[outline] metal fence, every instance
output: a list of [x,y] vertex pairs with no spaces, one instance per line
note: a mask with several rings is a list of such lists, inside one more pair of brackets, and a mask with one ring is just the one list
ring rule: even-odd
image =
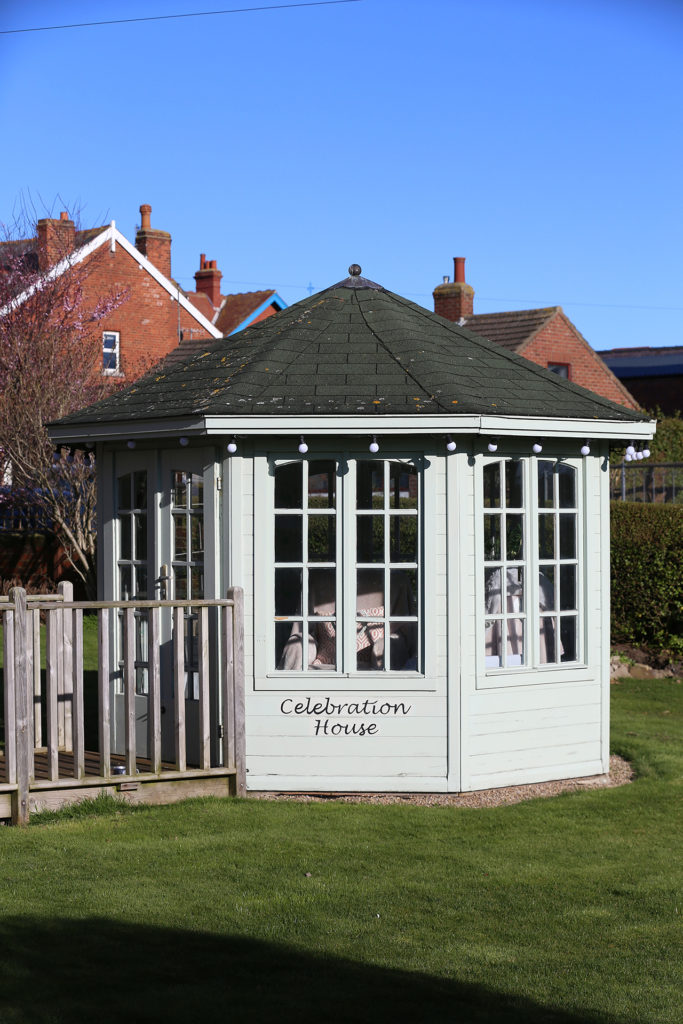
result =
[[649,464],[644,462],[623,463],[610,467],[610,495],[613,500],[683,505],[683,463],[667,463]]

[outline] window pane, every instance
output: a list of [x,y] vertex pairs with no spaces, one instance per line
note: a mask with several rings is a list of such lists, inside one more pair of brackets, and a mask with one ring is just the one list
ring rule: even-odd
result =
[[132,558],[131,537],[131,516],[128,513],[120,518],[120,545],[119,558],[122,560],[129,560]]
[[201,509],[203,506],[203,493],[204,485],[202,476],[198,474],[191,474],[191,507],[194,509]]
[[193,561],[198,561],[203,560],[204,552],[203,525],[203,514],[193,514],[190,519],[191,537],[191,543],[190,556]]
[[336,611],[336,569],[310,569],[309,574],[309,614],[316,616],[327,616],[334,615]]
[[559,504],[560,508],[576,508],[576,472],[574,468],[570,466],[558,463],[557,468],[559,491]]
[[292,463],[287,465],[276,467],[274,474],[275,478],[275,508],[302,508],[303,467],[302,463]]
[[539,524],[539,557],[542,559],[555,559],[555,516],[552,514],[539,514],[538,520]]
[[524,611],[524,570],[520,567],[507,568],[506,579],[506,609],[508,613]]
[[576,565],[560,565],[560,610],[574,610],[576,607]]
[[191,598],[203,599],[204,594],[204,576],[203,569],[199,567],[193,567],[191,570]]
[[500,507],[500,463],[490,463],[484,466],[484,507]]
[[174,556],[175,558],[187,557],[188,552],[187,545],[187,535],[186,514],[173,515]]
[[417,671],[416,644],[416,624],[407,622],[391,622],[389,628],[389,669],[395,671]]
[[506,471],[506,504],[507,508],[522,508],[524,504],[523,497],[523,466],[521,460],[513,460],[505,463]]
[[275,562],[301,562],[303,558],[303,536],[302,529],[303,517],[299,515],[275,515]]
[[107,352],[109,351],[103,351],[103,370],[108,371],[115,371],[117,368],[117,355],[115,351]]
[[500,614],[502,610],[501,577],[502,568],[485,568],[484,572],[485,600],[485,609],[488,614]]
[[363,461],[357,465],[357,509],[384,508],[384,462]]
[[147,473],[143,471],[134,473],[134,507],[143,511],[147,511]]
[[523,515],[507,515],[506,517],[506,556],[508,561],[519,561],[524,559],[523,530]]
[[395,516],[390,517],[390,561],[395,562],[417,562],[417,546],[418,518],[414,516]]
[[275,615],[280,616],[293,616],[302,614],[302,570],[293,568],[283,568],[275,570]]
[[561,658],[562,662],[576,661],[578,656],[577,651],[577,620],[575,616],[563,616],[560,620],[560,629],[562,649]]
[[186,485],[186,476],[184,472],[177,471],[173,473],[173,505],[177,508],[185,508],[187,504]]
[[308,519],[308,559],[312,562],[334,562],[336,558],[336,517],[332,515],[311,515]]
[[356,639],[357,665],[357,670],[384,670],[384,627],[382,623],[372,622],[358,622]]
[[[300,671],[302,667],[302,638],[303,622],[278,622],[275,626],[275,652],[274,665],[278,670],[293,671]],[[315,648],[311,644],[311,653],[315,658]]]
[[487,620],[485,624],[485,663],[487,668],[491,668],[500,667],[502,658],[501,637],[501,622],[494,620]]
[[309,667],[316,669],[334,670],[336,666],[336,623],[331,621],[313,622],[310,627],[309,642]]
[[508,667],[514,667],[524,664],[524,634],[525,624],[523,619],[507,619],[507,653],[506,662]]
[[553,663],[556,661],[555,648],[555,638],[556,634],[554,617],[541,617],[540,636],[540,660],[542,664]]
[[390,475],[390,507],[395,509],[402,508],[417,508],[418,484],[416,467],[393,462],[389,465]]
[[118,478],[118,510],[130,510],[131,506],[131,474],[126,474]]
[[326,508],[335,506],[336,467],[334,461],[313,461],[309,463],[308,486],[308,507]]
[[384,516],[356,516],[357,538],[357,562],[384,562]]
[[418,606],[417,583],[417,570],[391,570],[390,577],[390,615],[401,616],[416,615]]
[[538,462],[538,505],[542,508],[552,508],[554,504],[553,495],[553,469],[554,463],[543,460]]
[[499,560],[501,556],[500,516],[488,515],[484,515],[484,560],[491,561]]
[[147,555],[147,516],[143,513],[137,513],[134,515],[135,537],[135,551],[134,558],[138,560],[146,559]]
[[132,571],[130,566],[121,566],[119,569],[119,586],[120,600],[126,601],[131,599],[132,594],[131,583],[132,585],[131,574]]
[[357,611],[359,615],[369,616],[384,616],[384,572],[372,569],[357,569]]
[[556,606],[555,597],[555,566],[551,565],[547,565],[542,568],[539,573],[539,611],[554,611]]
[[174,594],[175,596],[175,600],[187,600],[188,595],[187,578],[187,568],[184,566],[173,568],[175,584]]
[[147,582],[148,579],[146,566],[137,566],[135,569],[135,575],[136,583],[135,596],[141,600],[146,600],[148,597]]
[[576,558],[576,516],[572,513],[561,513],[559,519],[559,542],[560,548],[559,555],[561,559]]

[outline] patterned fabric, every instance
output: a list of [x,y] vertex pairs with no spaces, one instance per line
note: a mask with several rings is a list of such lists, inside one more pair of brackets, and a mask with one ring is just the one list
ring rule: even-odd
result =
[[[384,625],[380,623],[365,622],[357,622],[356,651],[359,652],[366,648],[375,644],[378,640],[382,638],[384,630]],[[380,617],[384,615],[384,607],[381,606],[372,608],[357,610],[357,615],[369,618],[374,617]]]
[[[311,667],[334,665],[336,660],[336,623],[331,621],[319,622],[315,627],[317,646],[316,658],[311,663]],[[356,649],[357,653],[371,647],[383,637],[384,627],[383,623],[367,622],[357,622]],[[358,609],[357,614],[368,618],[384,616],[384,606],[366,609]]]

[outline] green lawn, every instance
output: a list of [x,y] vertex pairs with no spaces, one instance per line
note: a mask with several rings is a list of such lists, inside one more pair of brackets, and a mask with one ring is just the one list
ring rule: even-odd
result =
[[683,761],[683,686],[677,681],[628,682],[613,687],[613,749],[633,759],[640,778],[620,789],[584,792],[502,808],[473,811],[434,807],[203,800],[169,807],[121,811],[112,805],[88,816],[35,817],[28,829],[0,829],[1,883],[0,1022],[145,1021],[316,1022],[481,1022],[577,1024],[584,1022],[680,1022],[681,904],[681,769]]

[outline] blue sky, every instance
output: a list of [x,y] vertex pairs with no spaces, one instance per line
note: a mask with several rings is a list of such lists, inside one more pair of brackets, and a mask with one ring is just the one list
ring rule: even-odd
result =
[[[467,280],[475,289],[475,313],[560,304],[594,347],[682,344],[683,5],[676,0],[477,0],[362,0],[352,3],[0,36],[0,221],[9,222],[24,200],[39,212],[79,209],[82,227],[114,220],[132,240],[143,201],[152,204],[152,225],[173,235],[173,276],[189,289],[202,252],[219,263],[225,292],[275,287],[289,304],[343,278],[350,262],[359,262],[366,276],[432,309],[432,290],[452,268],[452,256],[466,256]],[[0,30],[248,6],[253,0],[212,4],[210,0],[0,1]]]

